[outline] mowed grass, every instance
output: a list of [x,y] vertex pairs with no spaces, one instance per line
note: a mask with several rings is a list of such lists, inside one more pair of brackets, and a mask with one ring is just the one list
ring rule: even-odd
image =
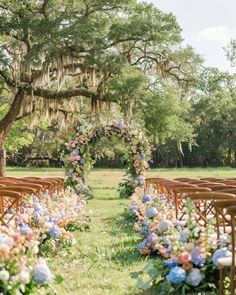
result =
[[[201,177],[218,177],[223,178],[236,177],[236,168],[224,167],[218,167],[214,168],[179,168],[175,169],[171,168],[153,169],[147,170],[146,177],[162,177],[166,178],[171,179],[178,177],[203,178]],[[92,185],[97,188],[110,188],[116,187],[123,177],[124,171],[121,169],[93,169],[89,175],[89,180]],[[64,176],[65,172],[63,168],[23,168],[7,167],[7,176],[23,177],[26,176],[38,176],[42,177],[53,176]]]
[[[117,186],[123,176],[123,171],[118,169],[94,169],[89,176],[89,181],[94,190],[94,199],[88,201],[87,208],[88,215],[92,218],[90,230],[76,233],[77,244],[73,246],[67,255],[63,255],[63,252],[58,252],[58,255],[48,260],[53,273],[62,275],[64,279],[60,285],[54,285],[58,294],[109,295],[141,294],[146,295],[151,293],[147,292],[139,293],[135,288],[135,280],[131,279],[130,272],[141,270],[145,264],[147,260],[139,255],[136,249],[138,239],[135,235],[132,229],[132,224],[123,219],[122,214],[129,201],[120,199],[117,192]],[[190,177],[197,178],[213,176],[218,177],[236,177],[236,169],[228,168],[211,168],[205,169],[196,168],[192,169],[158,169],[147,171],[147,177],[163,177],[167,178],[184,177]],[[64,169],[39,168],[7,168],[7,175],[16,176],[64,176]],[[40,294],[47,294],[46,290],[42,290]]]

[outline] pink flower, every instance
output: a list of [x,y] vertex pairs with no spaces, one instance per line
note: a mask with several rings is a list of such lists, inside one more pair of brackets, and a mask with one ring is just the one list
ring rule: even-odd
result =
[[21,238],[19,234],[20,233],[15,233],[13,236],[13,238],[16,243],[20,242]]
[[191,254],[190,254],[186,251],[182,252],[182,254],[180,255],[180,259],[182,263],[186,263],[190,261],[191,261]]
[[139,160],[135,160],[134,163],[134,167],[138,166],[139,164]]
[[115,126],[119,125],[118,124],[118,121],[113,119],[112,121],[112,125]]
[[68,159],[68,160],[72,162],[75,161],[75,157],[71,155]]

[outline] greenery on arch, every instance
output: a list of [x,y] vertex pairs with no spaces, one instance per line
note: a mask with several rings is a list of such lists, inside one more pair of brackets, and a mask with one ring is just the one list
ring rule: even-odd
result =
[[140,126],[130,126],[124,123],[124,121],[118,122],[117,120],[113,120],[107,124],[98,125],[95,123],[79,126],[76,136],[67,144],[65,154],[65,163],[67,179],[65,184],[72,187],[76,193],[92,197],[93,195],[90,187],[86,183],[86,177],[95,162],[91,155],[91,149],[100,138],[104,136],[109,137],[115,137],[119,138],[128,145],[127,153],[124,156],[124,164],[126,168],[125,180],[119,184],[120,197],[128,197],[134,192],[135,186],[143,187],[145,184],[145,178],[144,173],[148,166],[148,161],[150,158],[150,147],[148,141],[139,127]]

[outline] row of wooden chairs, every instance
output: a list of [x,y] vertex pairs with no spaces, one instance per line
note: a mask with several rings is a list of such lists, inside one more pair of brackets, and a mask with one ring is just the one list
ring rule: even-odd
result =
[[53,194],[56,193],[60,193],[64,188],[64,178],[50,178],[28,177],[21,178],[7,177],[0,177],[0,221],[3,225],[8,226],[17,213],[20,213],[22,205],[25,201],[25,197],[28,195],[35,195],[41,197],[43,193]]
[[158,191],[166,195],[168,201],[174,201],[176,212],[176,218],[182,219],[184,215],[183,210],[184,202],[187,197],[194,201],[196,208],[195,212],[199,223],[206,225],[211,217],[216,218],[216,227],[218,242],[223,234],[231,234],[232,246],[232,255],[226,258],[219,259],[218,262],[220,269],[220,286],[219,291],[220,295],[224,295],[224,280],[227,272],[229,272],[230,282],[230,294],[233,295],[235,291],[236,287],[235,274],[236,276],[236,252],[235,254],[236,246],[236,178],[223,179],[217,178],[204,178],[200,179],[180,178],[172,180],[155,178],[147,180],[147,186],[154,184]]

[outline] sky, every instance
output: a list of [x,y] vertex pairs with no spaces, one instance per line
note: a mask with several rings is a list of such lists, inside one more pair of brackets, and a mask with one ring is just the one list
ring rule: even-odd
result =
[[177,20],[182,29],[182,35],[185,39],[185,43],[192,45],[203,57],[207,66],[217,67],[221,70],[226,70],[232,72],[236,72],[236,68],[232,68],[229,61],[226,58],[224,49],[232,38],[236,38],[236,0],[150,0],[147,2],[151,2],[161,10],[165,12],[172,12],[177,18]]

